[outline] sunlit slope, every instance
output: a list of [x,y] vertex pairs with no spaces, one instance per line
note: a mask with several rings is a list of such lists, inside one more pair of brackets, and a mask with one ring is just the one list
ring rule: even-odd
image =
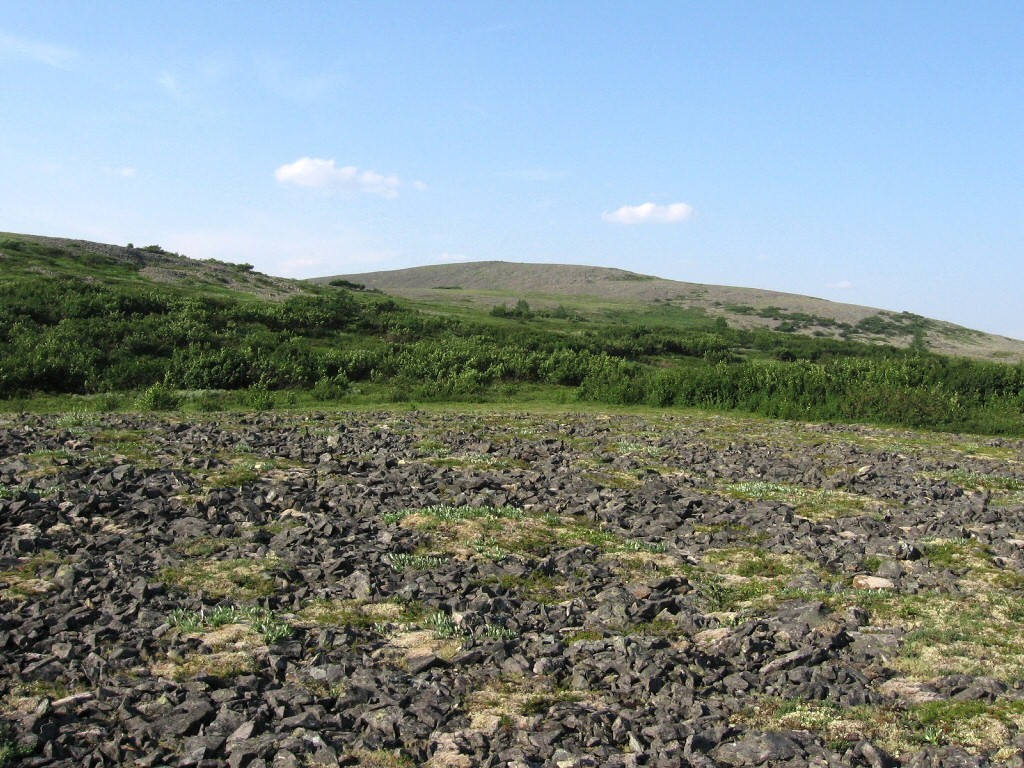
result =
[[618,269],[576,265],[488,261],[436,265],[414,268],[317,278],[316,283],[345,280],[394,295],[442,306],[511,305],[521,299],[538,308],[564,307],[585,317],[642,319],[645,314],[669,321],[674,313],[701,314],[709,318],[723,318],[731,327],[748,328],[760,327],[803,334],[909,346],[916,342],[940,353],[1011,362],[1024,360],[1024,342],[902,312],[830,301],[818,298],[761,289],[698,284],[659,278]]

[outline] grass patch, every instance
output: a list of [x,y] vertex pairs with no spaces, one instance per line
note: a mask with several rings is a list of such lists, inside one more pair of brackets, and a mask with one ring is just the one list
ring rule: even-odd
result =
[[529,463],[521,460],[487,454],[458,454],[429,457],[424,459],[425,463],[438,468],[483,469],[499,470],[516,468],[524,469],[529,467]]
[[24,461],[32,466],[31,470],[20,473],[22,480],[37,479],[54,476],[60,473],[64,468],[75,465],[78,461],[77,455],[65,449],[57,449],[55,450],[42,450],[30,452],[23,457]]
[[742,533],[750,530],[748,525],[738,523],[715,523],[711,524],[697,524],[693,526],[694,533],[704,533],[711,534],[727,532],[731,532]]
[[0,596],[21,601],[44,595],[59,588],[57,584],[45,576],[51,575],[57,566],[62,562],[54,552],[46,550],[28,558],[23,558],[15,568],[0,572],[0,583],[6,584],[6,588],[0,590]]
[[931,565],[963,573],[970,571],[986,571],[993,568],[993,554],[989,547],[973,539],[935,539],[922,545],[924,555]]
[[794,573],[793,558],[775,555],[757,547],[732,547],[709,550],[705,555],[705,561],[714,565],[720,570],[733,575],[746,578],[774,579]]
[[201,536],[182,542],[175,543],[172,548],[179,553],[191,557],[209,557],[219,553],[231,546],[232,540],[220,537],[211,537]]
[[273,555],[261,559],[249,558],[237,558],[222,560],[202,559],[182,565],[164,568],[160,573],[160,580],[167,585],[216,598],[228,598],[242,602],[248,602],[273,595],[275,591],[275,581],[272,574],[283,566],[283,561]]
[[906,632],[899,656],[891,662],[893,667],[912,679],[929,680],[944,675],[961,674],[993,677],[1009,682],[1024,678],[1024,614],[1019,595],[990,588],[966,595],[949,595],[932,592],[907,595],[879,592],[857,594],[853,599],[869,612],[872,626],[903,628]]
[[767,699],[735,717],[732,723],[768,731],[789,730],[807,730],[820,733],[831,748],[842,750],[863,739],[871,740],[896,755],[916,751],[925,746],[959,746],[974,754],[992,755],[1009,743],[1024,724],[1024,701],[1001,698],[991,703],[983,701],[937,701],[913,704],[903,708],[889,705],[871,705],[843,707],[831,702],[811,702],[800,700]]
[[410,624],[420,621],[425,615],[422,607],[418,603],[376,602],[354,599],[344,600],[338,599],[318,598],[309,602],[296,614],[296,618],[300,623],[323,627],[332,627],[373,628],[387,622]]
[[15,735],[10,726],[5,723],[0,723],[0,768],[5,768],[12,765],[21,758],[29,756],[33,753],[32,749],[19,744]]
[[745,481],[726,485],[721,489],[724,494],[733,498],[749,500],[770,500],[782,502],[792,507],[797,514],[815,520],[844,517],[878,512],[882,504],[876,500],[843,491],[811,488],[793,484],[762,481]]
[[633,440],[628,440],[624,439],[618,441],[615,446],[617,450],[621,455],[639,456],[660,456],[663,450],[657,446]]
[[568,635],[565,641],[567,645],[570,645],[582,642],[590,642],[600,640],[603,638],[602,633],[592,630],[580,630]]
[[447,556],[411,553],[392,553],[388,557],[394,571],[402,571],[407,569],[416,570],[429,570],[442,567],[448,564],[450,560]]
[[621,490],[632,490],[642,487],[644,480],[638,475],[646,473],[635,473],[619,470],[595,470],[582,473],[582,477],[599,488],[607,488]]
[[436,505],[419,509],[408,508],[383,514],[383,518],[386,523],[391,524],[397,523],[412,515],[416,515],[438,523],[455,523],[470,520],[522,519],[525,515],[524,511],[508,506],[501,507],[481,506],[462,506]]
[[717,574],[705,573],[695,577],[697,589],[702,601],[710,611],[715,612],[735,611],[739,608],[747,605],[752,601],[763,597],[771,592],[771,585],[763,580],[753,580],[749,579],[740,581],[734,580],[727,581]]
[[194,612],[177,610],[171,614],[170,621],[181,633],[197,636],[203,645],[202,650],[194,651],[182,656],[172,652],[151,667],[153,674],[181,682],[204,676],[226,679],[257,672],[259,666],[257,658],[267,652],[267,646],[292,636],[292,626],[266,609],[256,606],[220,606],[207,611]]
[[685,631],[673,622],[668,620],[658,619],[646,622],[642,622],[631,626],[626,630],[625,634],[648,637],[678,638],[685,635]]
[[932,476],[938,479],[944,479],[957,485],[966,490],[981,490],[1011,492],[1024,492],[1024,480],[1011,476],[981,473],[959,468],[947,472],[939,473]]
[[528,727],[528,718],[545,713],[558,704],[563,702],[586,703],[594,695],[558,686],[548,677],[541,675],[530,677],[504,675],[466,697],[464,707],[471,719],[473,729],[482,731],[495,730],[500,724],[515,727]]
[[969,492],[986,492],[991,495],[990,504],[997,507],[1013,506],[1024,504],[1024,479],[1006,475],[982,473],[960,468],[945,472],[928,475],[928,479],[945,480],[952,483]]
[[426,617],[423,623],[424,627],[432,631],[436,640],[447,640],[460,637],[466,634],[465,630],[458,626],[450,615],[443,612],[435,612]]
[[227,679],[255,673],[258,669],[258,663],[251,650],[223,650],[210,653],[190,653],[182,658],[169,660],[153,665],[152,672],[158,676],[181,682],[193,679],[198,676],[205,676],[223,679]]
[[495,640],[506,641],[512,640],[518,637],[519,633],[514,629],[500,625],[485,623],[483,632],[485,636]]
[[[390,524],[398,523],[429,532],[431,539],[430,545],[435,551],[466,559],[477,557],[498,560],[510,555],[535,556],[542,557],[557,548],[566,548],[588,544],[607,552],[638,553],[659,553],[665,550],[664,544],[624,538],[586,522],[538,512],[528,512],[512,507],[438,505],[419,509],[404,509],[384,514],[384,521]],[[408,555],[391,555],[392,564],[397,568],[414,567],[435,567],[443,564],[440,554],[412,554]]]
[[507,591],[516,592],[522,597],[544,605],[552,605],[560,603],[568,599],[572,596],[565,579],[557,575],[550,576],[539,572],[533,571],[526,575],[513,575],[507,574],[497,579],[484,581],[485,583],[494,584]]
[[[416,762],[411,758],[386,750],[357,750],[346,754],[346,760],[355,760],[354,765],[358,768],[416,768]],[[345,765],[353,765],[346,761]]]
[[200,634],[229,625],[240,625],[248,627],[258,634],[269,645],[293,635],[293,629],[288,623],[275,616],[272,612],[265,608],[257,606],[219,606],[208,611],[190,611],[176,610],[171,614],[170,622],[185,634]]

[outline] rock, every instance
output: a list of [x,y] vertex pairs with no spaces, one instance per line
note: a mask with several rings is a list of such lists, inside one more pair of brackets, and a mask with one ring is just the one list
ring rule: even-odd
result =
[[888,579],[876,576],[872,576],[860,574],[854,577],[853,582],[854,589],[877,590],[890,590],[895,588],[895,583]]
[[749,733],[737,742],[722,745],[714,751],[713,756],[718,760],[728,765],[737,766],[755,766],[777,761],[790,760],[803,757],[804,753],[799,744],[782,732],[776,733]]
[[[18,495],[0,500],[0,667],[18,739],[35,739],[30,765],[233,766],[348,764],[367,758],[421,765],[689,766],[740,765],[835,768],[843,764],[816,733],[747,731],[735,715],[767,698],[900,708],[928,701],[992,702],[1017,695],[1008,684],[963,670],[924,684],[891,677],[907,630],[883,624],[852,587],[967,598],[962,573],[924,559],[918,542],[940,540],[984,545],[991,569],[1014,577],[1024,566],[1024,507],[999,506],[944,479],[954,472],[991,473],[988,459],[927,449],[897,453],[870,444],[893,436],[866,426],[801,425],[723,437],[717,422],[665,412],[663,421],[632,415],[555,417],[514,414],[499,418],[423,413],[297,414],[278,412],[197,419],[112,414],[73,437],[49,415],[11,418],[0,431],[0,483]],[[865,499],[877,513],[808,519],[795,504],[768,498],[730,498],[708,489],[751,480],[772,487],[842,488]],[[972,765],[994,760],[993,749],[974,757],[949,746],[920,748],[899,756],[904,766]],[[507,504],[519,512],[414,524],[399,513],[437,505],[499,508]],[[146,446],[152,461],[99,461],[94,438],[110,429]],[[871,768],[897,764],[878,745],[860,741],[842,760]],[[219,488],[241,454],[254,467],[255,479]],[[755,596],[760,589],[817,596],[780,602]],[[72,449],[76,459],[41,467],[37,458]],[[15,691],[45,691],[65,686],[67,695],[18,698]],[[878,573],[855,576],[867,558],[879,558]],[[453,619],[450,630],[425,623],[438,612]],[[428,556],[396,567],[397,552]],[[1024,441],[1005,440],[999,447],[1024,453]],[[1019,481],[1024,474],[1010,463],[999,470]],[[1019,735],[999,756],[1024,744]]]
[[193,700],[187,702],[180,708],[158,720],[155,724],[159,733],[176,737],[195,735],[203,724],[212,720],[214,715],[214,710],[211,704],[204,700]]
[[859,756],[872,768],[895,768],[900,764],[887,751],[882,748],[875,745],[868,741],[862,741],[855,745],[853,749],[854,754]]

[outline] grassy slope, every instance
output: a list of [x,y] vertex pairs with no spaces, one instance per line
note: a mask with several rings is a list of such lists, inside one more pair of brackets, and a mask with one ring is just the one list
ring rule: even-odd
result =
[[184,292],[210,296],[229,295],[278,300],[293,295],[309,292],[309,287],[298,281],[264,275],[242,265],[212,260],[197,260],[162,250],[159,246],[131,247],[77,240],[0,232],[0,243],[22,243],[17,250],[5,249],[0,256],[0,274],[5,280],[35,275],[72,277],[122,284],[148,285],[158,283],[179,289]]
[[[934,330],[934,322],[915,316],[869,315],[855,326],[808,313],[731,304],[727,308],[737,317],[770,320],[789,332],[739,330],[709,303],[698,307],[679,299],[640,300],[646,291],[682,285],[617,270],[539,265],[456,265],[467,272],[432,269],[408,271],[422,283],[433,284],[420,299],[392,299],[382,294],[264,276],[243,265],[191,260],[153,246],[138,248],[0,233],[0,289],[7,298],[0,308],[0,383],[4,398],[45,393],[116,394],[117,401],[157,383],[200,396],[202,410],[227,406],[259,407],[268,397],[278,405],[343,397],[347,403],[446,400],[506,402],[581,401],[734,408],[776,417],[863,421],[1008,434],[1022,431],[1021,368],[898,351],[892,344],[900,332]],[[436,284],[440,278],[462,274],[481,286],[495,275],[517,291],[497,291]],[[828,338],[815,327],[838,331],[843,340]],[[519,268],[528,268],[534,282],[517,278]],[[201,394],[219,389],[231,402]],[[531,308],[516,305],[525,295],[537,302]],[[243,393],[252,386],[261,389],[247,400]],[[288,400],[267,391],[289,390]],[[497,304],[506,306],[504,314],[488,311]],[[556,294],[570,284],[577,293]],[[707,289],[693,285],[689,297]]]
[[[724,318],[734,328],[764,328],[901,346],[912,343],[915,330],[923,330],[926,347],[938,353],[1009,362],[1024,362],[1024,343],[930,319],[872,308],[765,290],[706,285],[668,280],[616,269],[583,266],[482,262],[441,265],[341,277],[410,301],[420,310],[480,321],[489,307],[525,299],[536,309],[563,308],[595,323],[657,326],[684,329],[707,325],[716,318]],[[191,293],[279,300],[312,290],[310,283],[327,283],[337,277],[318,278],[307,282],[265,275],[235,264],[211,260],[195,260],[151,246],[142,248],[22,234],[0,233],[0,240],[15,239],[27,243],[21,258],[0,258],[0,270],[5,277],[33,273],[75,276],[120,283],[160,283]]]
[[918,330],[928,348],[940,353],[1011,362],[1024,361],[1024,342],[972,330],[944,322],[897,312],[760,289],[706,285],[662,279],[616,269],[570,265],[477,262],[318,278],[314,282],[327,283],[338,277],[398,296],[409,298],[439,311],[493,306],[524,299],[536,308],[564,307],[588,318],[675,326],[685,318],[724,318],[732,328],[763,328],[905,346],[911,345]]

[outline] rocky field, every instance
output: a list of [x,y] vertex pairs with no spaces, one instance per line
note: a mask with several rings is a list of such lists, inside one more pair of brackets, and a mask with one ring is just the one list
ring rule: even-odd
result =
[[382,413],[212,415],[200,417],[100,415],[0,416],[0,765],[45,766],[541,766],[1024,766],[1024,442],[696,415],[524,414],[408,411]]

